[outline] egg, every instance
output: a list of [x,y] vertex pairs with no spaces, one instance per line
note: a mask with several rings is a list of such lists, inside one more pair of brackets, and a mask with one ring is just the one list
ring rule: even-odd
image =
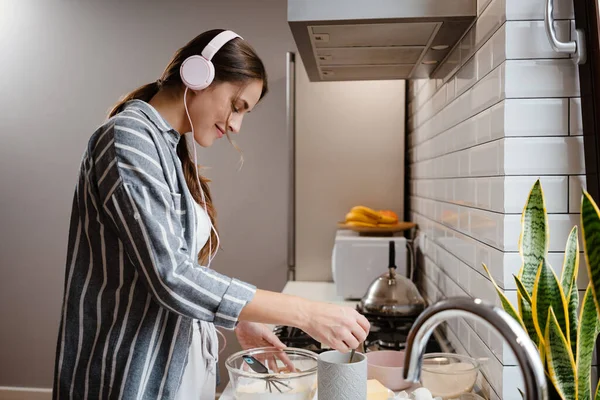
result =
[[417,388],[411,395],[411,399],[414,400],[433,400],[432,394],[431,393],[428,389],[424,388]]

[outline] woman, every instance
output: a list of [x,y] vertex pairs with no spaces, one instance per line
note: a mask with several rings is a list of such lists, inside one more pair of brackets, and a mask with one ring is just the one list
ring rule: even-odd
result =
[[260,290],[249,284],[222,275],[208,268],[220,244],[207,180],[199,175],[195,159],[195,146],[189,146],[182,134],[188,132],[196,143],[206,148],[230,132],[239,133],[243,118],[267,92],[267,78],[263,64],[249,44],[231,31],[213,30],[201,34],[177,52],[159,80],[135,90],[113,108],[108,120],[93,134],[83,157],[72,209],[62,314],[58,339],[53,398],[214,399],[217,352],[216,326],[235,330],[242,347],[283,346],[264,324],[280,324],[298,327],[326,345],[344,352],[355,348],[365,339],[369,329],[368,321],[353,309],[309,301],[296,297]]

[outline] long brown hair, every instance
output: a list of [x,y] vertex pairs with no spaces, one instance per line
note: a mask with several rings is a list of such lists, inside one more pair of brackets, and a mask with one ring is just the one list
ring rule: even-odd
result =
[[[262,82],[261,100],[268,91],[267,74],[263,64],[253,48],[244,40],[238,37],[225,44],[212,58],[215,69],[215,76],[212,85],[225,82],[235,83],[241,86],[257,79]],[[180,75],[180,67],[184,60],[193,55],[200,55],[208,43],[224,29],[215,29],[202,33],[193,39],[175,53],[159,80],[142,86],[134,90],[122,98],[112,109],[109,114],[109,118],[120,112],[129,100],[137,99],[148,102],[162,89],[177,90],[183,93],[184,87]],[[177,146],[177,153],[182,163],[186,183],[195,201],[202,205],[202,198],[199,185],[196,179],[196,173],[201,167],[194,164],[185,140],[180,140]],[[209,187],[209,180],[198,172],[200,179],[201,188],[205,195],[207,212],[216,230],[217,229],[216,216]],[[198,257],[199,263],[204,263],[209,259],[209,250],[208,242],[200,252]],[[211,230],[210,238],[211,243],[217,243],[216,233]],[[229,129],[229,120],[224,128]],[[213,255],[217,250],[216,245],[213,249]],[[227,131],[227,137],[233,145]]]

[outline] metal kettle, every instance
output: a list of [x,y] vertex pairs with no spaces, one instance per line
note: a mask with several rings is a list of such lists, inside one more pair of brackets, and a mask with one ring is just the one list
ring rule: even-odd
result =
[[[372,282],[364,296],[359,303],[359,310],[364,313],[396,317],[416,317],[424,310],[426,305],[424,300],[412,280],[396,273],[397,267],[395,263],[395,241],[389,241],[389,260],[388,271],[377,278]],[[412,268],[414,272],[414,257],[411,252]]]

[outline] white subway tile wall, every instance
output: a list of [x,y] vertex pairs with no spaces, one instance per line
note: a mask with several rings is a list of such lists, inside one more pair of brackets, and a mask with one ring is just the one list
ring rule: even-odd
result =
[[[564,136],[568,134],[569,130],[569,99],[565,98],[549,99],[507,99],[500,104],[497,111],[499,123],[498,130],[498,134],[502,136],[502,128],[506,137],[529,137]],[[576,107],[575,103],[570,107]]]
[[581,98],[571,98],[570,100],[569,117],[570,123],[569,127],[569,131],[570,135],[583,135],[582,121],[581,108]]
[[571,59],[550,60],[546,59],[536,59],[532,60],[506,60],[505,92],[505,98],[512,98],[579,97],[579,84],[576,64]]
[[[545,1],[535,0],[506,0],[506,20],[544,20]],[[574,17],[573,5],[572,1],[559,0],[554,2],[554,19],[567,19],[572,20]]]
[[[412,81],[409,85],[409,127],[410,197],[411,217],[420,226],[419,245],[424,255],[423,290],[429,302],[455,296],[472,296],[499,305],[495,289],[481,266],[485,263],[499,286],[516,307],[516,288],[513,276],[518,273],[521,263],[518,247],[521,226],[520,216],[531,186],[539,177],[545,193],[551,233],[549,262],[557,272],[561,269],[565,242],[573,226],[579,223],[579,210],[585,174],[578,76],[576,67],[569,57],[555,53],[550,47],[544,28],[544,0],[478,0],[478,21],[447,59],[457,67],[444,79]],[[490,399],[522,399],[516,388],[522,388],[522,381],[513,354],[497,334],[482,324],[467,320],[449,321],[445,330],[450,341],[457,350],[481,359],[483,374],[478,384]],[[572,35],[573,8],[570,0],[555,0],[556,29],[559,37],[566,40]],[[582,253],[577,287],[583,291],[587,285],[587,276]]]
[[[568,54],[555,52],[551,47],[545,31],[544,21],[506,21],[506,42],[510,44],[506,50],[506,59],[525,59],[540,58],[544,59],[565,58],[569,58]],[[568,41],[571,33],[570,20],[555,21],[555,27],[559,40]],[[527,36],[527,40],[522,39]]]

